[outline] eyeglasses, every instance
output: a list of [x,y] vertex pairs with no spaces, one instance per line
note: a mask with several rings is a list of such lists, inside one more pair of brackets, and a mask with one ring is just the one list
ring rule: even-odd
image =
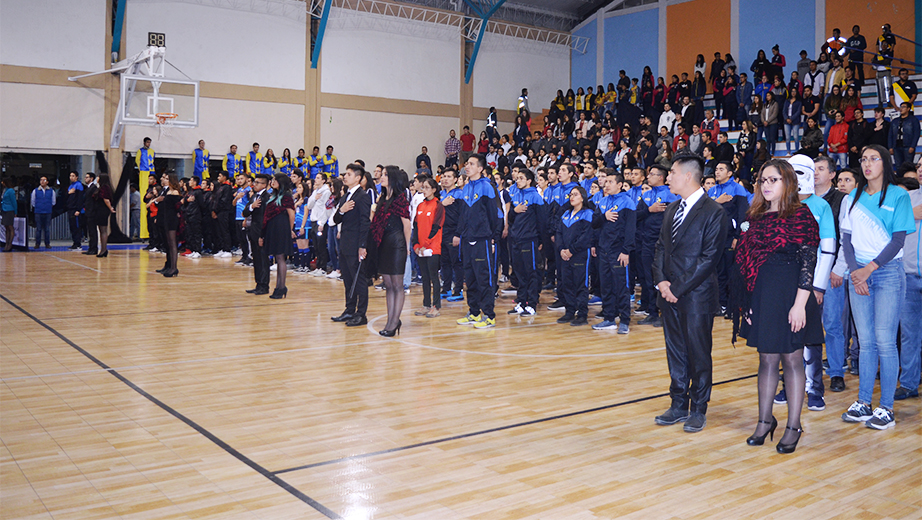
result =
[[780,177],[764,177],[757,180],[757,184],[773,185],[778,182],[782,180]]
[[878,156],[873,156],[869,157],[863,157],[858,161],[862,165],[868,165],[880,162],[882,158]]

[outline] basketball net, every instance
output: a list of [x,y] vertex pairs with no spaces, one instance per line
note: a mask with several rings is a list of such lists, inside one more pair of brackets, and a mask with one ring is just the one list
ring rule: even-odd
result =
[[161,139],[169,136],[174,125],[174,121],[179,115],[175,113],[155,113],[156,123],[159,129],[159,136]]

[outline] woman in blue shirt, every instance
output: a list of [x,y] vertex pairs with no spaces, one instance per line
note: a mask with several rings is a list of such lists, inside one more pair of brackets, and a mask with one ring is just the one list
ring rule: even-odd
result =
[[568,194],[569,202],[561,207],[562,215],[557,223],[557,230],[555,241],[561,260],[561,278],[558,284],[558,295],[565,308],[565,314],[556,321],[560,323],[569,323],[575,326],[588,324],[588,316],[589,254],[593,236],[592,226],[593,208],[585,189],[580,186],[574,186]]
[[[867,427],[875,429],[888,429],[895,425],[893,406],[899,368],[899,360],[896,345],[897,328],[900,320],[900,306],[905,294],[905,276],[902,264],[902,248],[906,235],[915,231],[913,214],[908,193],[896,186],[890,153],[881,145],[868,145],[862,152],[860,164],[864,177],[842,203],[847,208],[841,226],[844,253],[849,272],[849,292],[851,309],[861,343],[859,358],[859,389],[858,398],[841,417],[847,422],[864,422]],[[880,404],[872,413],[871,406],[878,367],[880,361]]]

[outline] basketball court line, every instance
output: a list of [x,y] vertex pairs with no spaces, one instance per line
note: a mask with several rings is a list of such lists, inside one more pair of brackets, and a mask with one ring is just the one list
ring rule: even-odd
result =
[[193,429],[226,452],[290,494],[330,519],[342,519],[342,517],[283,480],[262,466],[238,451],[197,423],[145,391],[117,371],[113,369],[62,334],[4,296],[0,293],[0,298],[42,327],[50,332],[116,378],[131,389],[155,405]]
[[87,266],[79,263],[74,262],[46,252],[41,253],[53,258],[59,261],[64,262],[86,269],[102,274],[102,271]]
[[[669,396],[668,392],[638,398],[630,400],[543,418],[531,420],[453,436],[436,439],[394,448],[356,455],[274,471],[275,475],[368,458],[453,441],[547,422],[616,408]],[[752,374],[713,383],[712,387],[755,378],[758,374]]]

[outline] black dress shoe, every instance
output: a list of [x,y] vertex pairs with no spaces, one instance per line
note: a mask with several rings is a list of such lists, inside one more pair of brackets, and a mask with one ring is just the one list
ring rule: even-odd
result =
[[841,392],[845,390],[846,386],[843,377],[833,376],[830,380],[830,390],[834,392]]
[[705,427],[706,423],[706,418],[703,413],[695,412],[691,412],[683,428],[685,432],[693,433],[702,431]]
[[568,323],[574,320],[574,315],[568,313],[566,314],[565,314],[561,317],[557,319],[557,323]]
[[655,423],[658,425],[672,425],[687,420],[689,416],[689,411],[671,407],[666,412],[661,415],[655,417]]
[[331,317],[331,320],[338,323],[345,322],[349,320],[353,317],[353,314],[347,313],[345,312],[340,315],[335,317]]
[[246,293],[253,294],[254,294],[260,289],[256,288],[254,288],[252,289],[246,290]]
[[346,322],[346,326],[351,327],[355,327],[365,325],[369,322],[365,316],[356,315]]
[[81,253],[84,255],[94,255],[94,256],[98,254],[96,250],[88,250]]
[[655,315],[651,314],[644,318],[638,322],[638,325],[652,325],[659,317]]
[[571,326],[575,326],[586,325],[588,322],[586,316],[581,315],[577,315],[570,323]]

